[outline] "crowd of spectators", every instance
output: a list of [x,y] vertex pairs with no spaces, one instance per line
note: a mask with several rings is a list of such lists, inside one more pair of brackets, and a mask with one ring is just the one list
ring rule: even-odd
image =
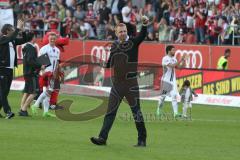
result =
[[[10,4],[14,11],[15,19],[20,18],[26,19],[25,29],[34,30],[37,35],[42,36],[43,33],[49,30],[58,30],[62,37],[66,36],[77,39],[88,39],[111,40],[115,38],[114,31],[114,26],[120,22],[126,23],[130,36],[137,35],[141,27],[141,17],[144,15],[148,16],[150,20],[150,24],[148,27],[148,35],[146,40],[151,41],[158,41],[168,43],[176,43],[219,44],[232,44],[233,31],[235,35],[239,34],[239,28],[237,27],[240,22],[240,0],[47,0],[23,0],[19,2],[19,0],[10,0]],[[235,39],[235,44],[238,44],[238,39]]]

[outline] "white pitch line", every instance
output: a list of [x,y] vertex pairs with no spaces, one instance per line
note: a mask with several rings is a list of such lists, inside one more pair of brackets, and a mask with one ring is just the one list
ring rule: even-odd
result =
[[209,122],[227,122],[236,123],[240,123],[240,120],[229,120],[215,119],[192,119],[192,121],[196,121]]

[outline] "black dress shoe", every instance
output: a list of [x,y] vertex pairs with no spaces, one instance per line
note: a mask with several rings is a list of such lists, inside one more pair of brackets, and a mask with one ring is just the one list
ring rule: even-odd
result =
[[12,112],[11,112],[7,113],[7,114],[5,118],[6,119],[10,119],[14,117],[16,115]]
[[146,142],[142,141],[140,141],[135,145],[133,146],[135,147],[146,147]]
[[93,144],[98,145],[106,145],[106,140],[102,139],[104,138],[98,137],[100,138],[91,137],[90,139]]
[[27,111],[24,111],[20,110],[19,112],[19,116],[28,117],[29,116]]

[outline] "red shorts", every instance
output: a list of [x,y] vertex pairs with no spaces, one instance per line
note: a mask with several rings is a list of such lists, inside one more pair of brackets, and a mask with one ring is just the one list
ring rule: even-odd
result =
[[51,95],[50,101],[50,105],[56,105],[57,103],[59,92],[59,90],[54,90]]
[[43,87],[47,87],[49,84],[48,78],[49,80],[52,75],[52,72],[48,71],[50,72],[45,72],[43,75],[39,76],[39,85],[40,91],[43,91]]
[[[49,80],[52,76],[52,72],[47,72],[45,73],[41,76],[39,76],[39,85],[40,91],[43,91],[43,87],[48,87],[49,83]],[[55,90],[51,93],[50,104],[51,105],[56,105],[57,103],[59,92],[58,88],[57,90]]]

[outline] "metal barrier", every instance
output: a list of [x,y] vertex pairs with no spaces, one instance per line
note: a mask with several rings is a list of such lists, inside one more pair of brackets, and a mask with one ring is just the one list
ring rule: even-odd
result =
[[232,25],[229,27],[233,27],[233,32],[232,41],[232,45],[235,45],[235,39],[236,39],[240,38],[240,32],[237,31],[240,29],[240,25]]
[[[232,40],[232,45],[235,45],[235,39],[236,39],[240,38],[240,25],[230,25],[229,27],[232,31],[229,36],[231,36],[232,33],[232,37],[230,37]],[[218,45],[221,45],[222,44],[221,39],[222,34],[219,34],[218,39]],[[228,30],[230,29],[226,29],[226,33]]]

